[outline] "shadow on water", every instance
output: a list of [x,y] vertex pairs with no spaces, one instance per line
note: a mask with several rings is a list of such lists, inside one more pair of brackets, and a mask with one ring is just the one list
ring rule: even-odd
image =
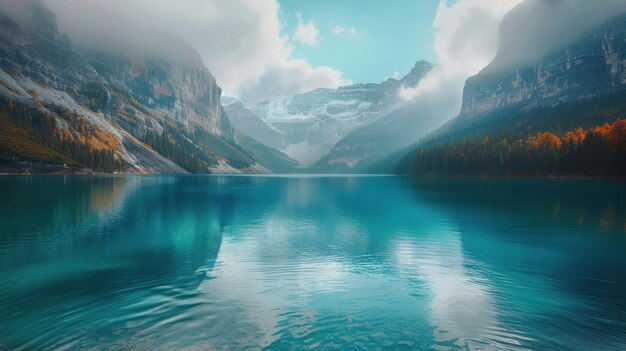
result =
[[[9,336],[18,344],[28,347],[54,346],[44,341],[57,330],[62,337],[68,328],[81,328],[90,322],[82,312],[88,309],[101,321],[124,313],[120,309],[132,307],[125,301],[131,296],[148,295],[151,289],[161,289],[164,295],[188,295],[197,287],[214,265],[220,249],[223,229],[233,211],[233,195],[214,186],[210,192],[195,190],[217,180],[210,178],[148,176],[144,177],[40,177],[0,178],[0,192],[4,197],[0,207],[2,222],[0,246],[0,270],[4,273],[0,284],[2,341]],[[123,320],[106,326],[111,329],[120,328],[129,322]],[[38,315],[23,314],[25,304]],[[42,331],[39,338],[32,338],[32,332]],[[49,324],[54,321],[65,321],[56,327]],[[181,312],[172,308],[171,315]]]

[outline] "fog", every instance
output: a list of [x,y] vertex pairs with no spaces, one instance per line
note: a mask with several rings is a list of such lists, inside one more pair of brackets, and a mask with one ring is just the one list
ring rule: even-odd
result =
[[[291,56],[292,49],[289,38],[281,32],[280,8],[276,0],[132,0],[0,0],[0,8],[16,19],[28,20],[27,5],[33,2],[42,2],[56,14],[61,32],[66,32],[75,45],[93,49],[126,53],[139,51],[195,64],[202,61],[214,75],[226,94],[237,96],[248,106],[265,99],[284,97],[322,87],[332,88],[352,82],[330,66],[312,66],[304,58],[296,59]],[[613,15],[626,11],[626,0],[459,0],[452,2],[440,1],[433,23],[433,47],[437,57],[434,69],[416,86],[404,87],[400,93],[405,101],[428,100],[444,121],[459,112],[463,86],[466,79],[484,69],[501,70],[532,63],[551,52],[567,46]],[[414,53],[398,53],[398,55],[414,55]]]
[[[563,48],[582,37],[611,17],[626,11],[626,0],[497,0],[459,0],[453,3],[441,2],[434,23],[434,46],[438,61],[432,71],[414,87],[404,87],[400,92],[406,103],[418,107],[414,118],[431,118],[432,113],[443,122],[456,116],[460,111],[464,84],[467,78],[477,74],[484,69],[494,72],[534,63],[552,52]],[[431,106],[425,110],[421,105]]]
[[[326,66],[312,66],[305,60],[291,57],[291,47],[287,36],[282,34],[278,3],[274,0],[130,0],[42,0],[57,16],[61,31],[66,32],[74,43],[80,46],[109,50],[124,51],[128,47],[138,47],[151,51],[157,50],[170,56],[180,53],[183,41],[190,44],[227,94],[237,96],[249,105],[263,99],[283,97],[322,87],[333,88],[350,82],[338,71]],[[182,50],[188,56],[190,50]]]
[[499,48],[495,59],[489,66],[489,70],[502,70],[534,63],[552,52],[560,50],[576,41],[613,16],[626,12],[626,0],[526,0],[506,15],[501,23]]

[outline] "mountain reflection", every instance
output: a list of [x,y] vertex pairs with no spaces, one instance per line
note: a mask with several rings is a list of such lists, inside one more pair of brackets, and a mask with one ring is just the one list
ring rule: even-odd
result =
[[[619,326],[623,325],[626,306],[623,246],[624,189],[613,183],[500,180],[448,180],[374,177],[125,176],[119,177],[58,177],[0,178],[0,188],[9,200],[0,204],[3,225],[0,243],[0,267],[5,273],[0,288],[0,343],[15,348],[92,348],[108,344],[130,349],[294,349],[317,348],[367,349],[382,346],[392,349],[540,349],[578,339],[591,320],[598,338],[613,336],[615,345],[626,339]],[[592,349],[603,343],[587,338],[585,347]]]

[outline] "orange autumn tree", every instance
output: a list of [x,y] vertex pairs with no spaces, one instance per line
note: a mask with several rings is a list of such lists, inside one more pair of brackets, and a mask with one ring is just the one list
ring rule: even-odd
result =
[[619,119],[610,126],[610,130],[606,134],[605,138],[610,146],[614,148],[617,148],[619,152],[626,152],[626,120]]
[[413,165],[413,174],[529,174],[612,176],[626,177],[626,119],[618,119],[584,131],[581,127],[566,133],[561,138],[551,132],[541,132],[532,137],[512,139],[510,134],[481,136],[474,139],[464,140],[417,149]]
[[536,149],[541,149],[545,150],[555,148],[557,149],[561,147],[562,143],[561,139],[555,135],[549,132],[542,133],[538,133],[536,137],[529,137],[529,144]]
[[574,144],[575,145],[577,145],[581,143],[585,140],[586,135],[582,128],[579,127],[576,131],[572,132],[572,131],[566,133],[563,139],[566,142],[570,142]]

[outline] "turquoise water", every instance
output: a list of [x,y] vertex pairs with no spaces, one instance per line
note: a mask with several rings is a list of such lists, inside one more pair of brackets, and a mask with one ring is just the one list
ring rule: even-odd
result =
[[188,176],[48,177],[0,177],[0,350],[68,349],[161,350],[301,350],[305,349],[382,350],[625,350],[626,344],[626,184],[617,182],[565,180],[416,179],[397,177],[272,177]]

